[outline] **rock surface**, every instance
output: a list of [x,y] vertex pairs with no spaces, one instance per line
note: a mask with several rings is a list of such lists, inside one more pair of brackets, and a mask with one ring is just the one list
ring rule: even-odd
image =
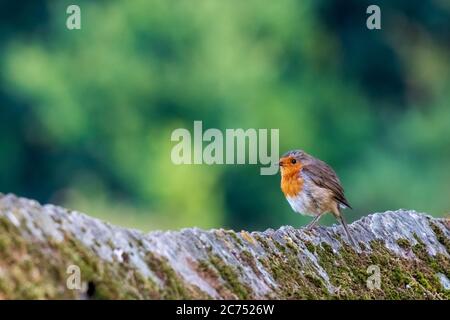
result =
[[[77,212],[52,205],[42,205],[31,200],[0,194],[0,298],[7,299],[63,298],[84,299],[94,298],[113,299],[179,299],[183,298],[218,299],[420,299],[450,299],[450,227],[448,221],[412,211],[402,210],[371,214],[351,224],[350,229],[358,244],[357,248],[349,244],[340,226],[320,227],[312,232],[288,227],[260,232],[237,232],[219,229],[206,231],[194,228],[175,231],[143,233],[138,231],[117,227]],[[76,277],[79,270],[80,280]]]

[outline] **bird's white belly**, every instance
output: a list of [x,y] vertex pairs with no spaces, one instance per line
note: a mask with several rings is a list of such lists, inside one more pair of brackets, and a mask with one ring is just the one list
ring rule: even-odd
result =
[[303,215],[314,216],[317,214],[312,212],[311,213],[312,202],[311,204],[312,199],[305,193],[307,192],[302,192],[295,196],[290,196],[286,197],[287,200],[294,211]]

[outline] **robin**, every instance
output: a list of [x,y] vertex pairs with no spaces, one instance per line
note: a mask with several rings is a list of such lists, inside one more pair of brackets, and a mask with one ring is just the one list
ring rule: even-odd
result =
[[344,191],[338,177],[332,168],[324,162],[308,154],[302,150],[294,150],[288,152],[281,157],[279,163],[281,174],[281,189],[290,205],[295,212],[315,217],[307,227],[307,230],[312,230],[324,213],[332,213],[340,222],[343,226],[349,240],[354,244],[356,244],[350,234],[348,227],[341,210],[347,208],[351,207],[344,195]]

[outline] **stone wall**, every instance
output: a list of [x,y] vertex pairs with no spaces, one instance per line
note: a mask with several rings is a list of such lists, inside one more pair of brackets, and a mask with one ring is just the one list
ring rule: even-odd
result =
[[23,298],[28,299],[45,298],[96,299],[179,299],[183,298],[222,299],[448,299],[450,295],[450,222],[413,211],[401,210],[371,214],[351,224],[350,229],[359,246],[355,247],[349,244],[340,226],[320,227],[312,232],[287,226],[279,229],[260,232],[235,231],[219,229],[206,231],[195,228],[174,231],[143,233],[139,231],[116,227],[78,212],[51,205],[40,205],[36,201],[0,194],[0,298],[7,299]]

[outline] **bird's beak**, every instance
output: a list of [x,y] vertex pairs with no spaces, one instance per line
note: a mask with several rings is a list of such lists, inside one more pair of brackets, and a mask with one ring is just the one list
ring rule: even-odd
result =
[[283,162],[281,161],[279,161],[279,166],[282,167],[283,167]]

